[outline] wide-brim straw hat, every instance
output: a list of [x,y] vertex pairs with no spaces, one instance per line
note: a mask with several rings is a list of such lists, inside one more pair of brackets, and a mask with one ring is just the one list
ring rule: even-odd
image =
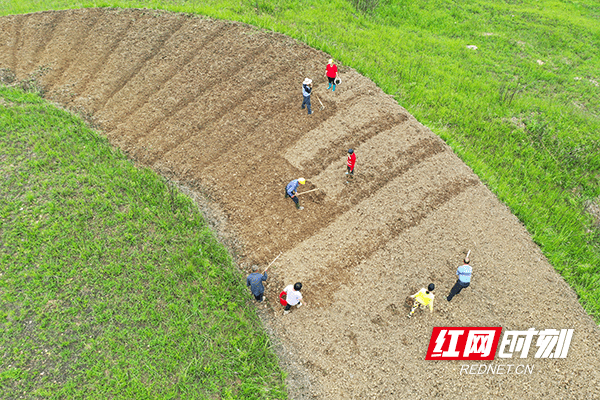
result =
[[308,78],[306,78],[303,83],[305,85],[311,84],[312,82],[312,80]]

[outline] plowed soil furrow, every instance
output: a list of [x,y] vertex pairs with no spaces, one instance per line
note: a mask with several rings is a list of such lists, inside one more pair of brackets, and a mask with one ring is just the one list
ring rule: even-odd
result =
[[392,129],[398,125],[404,123],[408,118],[405,114],[391,115],[387,114],[378,118],[377,125],[370,121],[361,126],[355,126],[352,130],[347,132],[343,135],[339,135],[328,147],[320,149],[312,159],[307,161],[302,165],[307,172],[312,175],[321,171],[338,158],[336,153],[331,149],[357,149],[360,145],[381,132]]
[[[86,79],[81,81],[76,90],[78,95],[73,100],[73,105],[78,108],[83,109],[92,114],[95,110],[96,103],[100,101],[113,89],[125,78],[122,74],[126,74],[132,67],[131,62],[135,63],[141,49],[148,51],[148,47],[152,47],[153,41],[147,31],[149,24],[156,23],[155,19],[145,14],[132,17],[120,34],[114,37],[114,41],[97,56],[98,62]],[[141,48],[137,45],[140,41],[146,45]],[[170,21],[166,20],[162,22],[168,25]],[[125,71],[121,70],[126,64]],[[90,84],[92,88],[88,90]]]
[[16,63],[16,44],[19,39],[19,31],[18,27],[19,23],[18,21],[24,17],[21,16],[13,16],[0,19],[0,64],[3,68],[12,70],[14,73],[14,67]]
[[[514,228],[519,222],[512,218],[497,220],[489,216],[501,214],[506,208],[494,199],[483,185],[478,185],[461,193],[430,214],[421,224],[409,229],[359,265],[337,294],[326,299],[325,306],[315,311],[312,327],[321,341],[294,346],[294,351],[301,352],[306,364],[322,379],[346,382],[344,388],[330,386],[326,393],[332,398],[342,398],[344,393],[354,393],[353,397],[402,398],[458,398],[477,390],[469,383],[457,388],[458,381],[447,382],[439,377],[456,375],[461,365],[439,362],[426,364],[431,371],[426,373],[427,380],[436,384],[413,385],[424,375],[422,360],[430,337],[421,331],[430,331],[433,326],[502,326],[512,330],[515,319],[522,318],[528,324],[535,324],[536,318],[531,309],[514,310],[515,304],[530,303],[529,293],[519,290],[532,270],[524,266],[538,263],[542,256],[540,252],[527,250],[522,241],[526,232],[517,233]],[[530,376],[528,390],[515,383],[514,376],[494,375],[494,386],[489,381],[490,377],[479,382],[491,391],[480,398],[500,398],[508,393],[515,398],[533,397],[538,398],[574,398],[571,386],[563,386],[568,378],[557,374],[557,386],[548,389],[547,373]],[[481,258],[480,285],[470,288],[472,297],[456,297],[450,305],[443,299],[453,282],[454,262],[439,264],[440,254],[449,261],[466,244],[477,243],[485,254]],[[572,324],[581,314],[563,308],[571,292],[551,268],[539,268],[540,280],[539,293],[553,291],[559,300],[547,305],[546,324]],[[428,312],[417,314],[420,318],[407,321],[403,294],[414,292],[432,280],[438,285],[434,313],[431,317]],[[485,234],[490,231],[513,232],[513,241],[505,245]],[[299,315],[288,322],[284,335],[294,342],[294,329],[306,322]],[[586,373],[588,367],[579,356],[567,362],[575,374]],[[495,264],[500,256],[506,262],[497,266],[497,275],[494,279],[483,265]],[[580,381],[586,397],[596,391],[587,378]],[[328,367],[326,361],[334,355],[341,363]],[[338,299],[346,300],[339,308]],[[429,241],[414,240],[423,236]],[[473,316],[474,307],[481,311]]]
[[84,10],[70,10],[64,12],[65,17],[60,20],[59,24],[54,30],[54,34],[52,38],[45,46],[45,50],[40,56],[38,63],[41,66],[47,66],[50,68],[44,75],[41,80],[48,93],[49,97],[62,102],[68,101],[72,95],[69,91],[65,91],[58,93],[52,90],[56,84],[56,80],[60,78],[71,64],[79,55],[83,46],[102,13],[100,9],[92,9],[88,11]]
[[[10,68],[15,74],[17,74],[19,59],[19,50],[23,45],[22,40],[24,25],[26,20],[26,16],[17,16],[14,20],[14,31],[15,35],[14,46],[11,51],[12,59],[11,63]],[[17,76],[22,80],[23,76]]]
[[432,212],[465,190],[478,183],[474,180],[455,179],[434,191],[426,193],[413,208],[406,211],[406,215],[400,217],[370,235],[364,241],[365,245],[351,245],[344,249],[343,254],[339,254],[322,268],[316,279],[312,279],[315,293],[325,292],[334,294],[344,282],[350,280],[349,275],[358,264],[369,259],[374,253],[382,248],[390,241],[395,239],[402,233],[411,228],[416,226]]
[[295,144],[286,151],[285,157],[293,165],[300,169],[307,165],[311,165],[312,169],[316,171],[320,170],[322,165],[318,157],[323,157],[333,145],[337,141],[345,144],[351,140],[351,134],[357,126],[367,126],[382,117],[382,114],[376,109],[372,107],[364,108],[363,104],[357,103],[348,108],[337,108],[338,115],[331,119],[326,123],[302,136]]
[[[296,242],[309,238],[331,222],[342,210],[333,202],[310,203],[311,210],[308,214],[295,210],[292,201],[284,198],[284,189],[286,182],[274,178],[257,182],[253,178],[253,174],[243,174],[243,168],[239,168],[242,174],[235,173],[235,180],[227,181],[211,176],[205,182],[215,183],[212,189],[219,194],[214,196],[224,208],[228,210],[228,218],[240,236],[249,238],[245,243],[246,249],[245,255],[249,262],[264,263],[271,259],[280,251],[291,250]],[[249,169],[257,175],[266,171],[275,174],[286,173],[284,160],[275,158],[262,163],[263,170],[254,169],[255,165],[248,165]],[[240,210],[234,208],[239,200],[246,201],[248,207],[254,207],[255,214],[249,215]],[[307,205],[305,201],[301,200],[301,204]]]
[[[285,118],[291,111],[284,106],[288,103],[284,97],[279,104],[274,103],[275,109],[281,110],[277,114],[271,113],[270,118],[256,115],[249,121],[256,121],[259,128],[248,127],[249,132],[244,132],[243,139],[237,138],[236,132],[219,129],[216,134],[206,137],[196,138],[188,143],[189,147],[180,149],[179,157],[185,157],[185,162],[173,167],[178,169],[177,176],[183,176],[188,171],[190,180],[201,182],[205,185],[214,189],[214,196],[229,207],[231,221],[239,221],[240,229],[248,229],[249,233],[258,230],[268,235],[280,231],[280,224],[292,221],[295,212],[291,201],[283,199],[284,188],[287,183],[286,177],[291,179],[300,175],[299,171],[284,160],[274,155],[286,148],[286,143],[292,142],[296,139],[293,127],[289,122],[284,124]],[[304,216],[300,224],[291,226],[272,239],[273,243],[283,249],[290,244],[289,237],[303,238],[312,235],[316,228],[315,224],[322,215],[312,213]],[[247,206],[255,209],[254,213],[248,214],[234,206],[241,198]],[[261,247],[259,244],[252,246],[253,240],[260,238],[251,233],[248,247]],[[207,158],[204,151],[214,156],[214,160],[206,165],[202,165]],[[337,208],[334,204],[322,204],[318,207]],[[223,149],[222,154],[213,151],[214,147]],[[281,130],[273,129],[272,125],[278,125]],[[220,179],[225,172],[228,179]],[[316,118],[312,123],[320,123]],[[265,254],[256,256],[262,258]]]
[[377,165],[372,165],[366,172],[364,177],[352,181],[352,184],[360,184],[365,181],[363,185],[359,188],[347,191],[340,197],[350,204],[356,204],[363,199],[370,196],[371,193],[375,192],[385,185],[396,176],[400,176],[417,165],[425,161],[431,157],[448,149],[439,138],[428,138],[420,141],[405,151],[397,150],[395,158],[386,160],[384,163]]
[[[266,53],[255,61],[258,67],[245,68],[229,79],[225,88],[216,88],[204,94],[202,101],[191,104],[177,115],[173,122],[163,128],[169,144],[163,156],[170,157],[169,151],[174,152],[173,156],[178,158],[178,154],[194,154],[200,171],[214,164],[218,166],[238,162],[242,163],[249,162],[256,157],[268,156],[263,145],[259,145],[255,149],[253,144],[269,138],[270,143],[267,151],[271,154],[278,152],[294,141],[293,135],[286,134],[287,129],[282,123],[297,101],[294,95],[282,96],[276,77],[292,72],[284,68],[274,72],[269,67],[271,60],[277,61],[274,54]],[[216,96],[224,97],[224,101],[219,104],[212,104],[205,100]],[[157,154],[164,150],[152,144]],[[267,117],[264,112],[267,107],[271,110]],[[197,126],[189,127],[190,122],[197,123]],[[251,87],[247,82],[255,82]],[[157,158],[149,158],[153,163]],[[320,123],[320,117],[314,123]]]
[[[355,198],[357,193],[363,192],[367,194],[372,190],[373,184],[387,180],[392,176],[398,167],[404,165],[408,168],[436,153],[444,150],[439,145],[439,139],[431,135],[423,135],[418,133],[413,123],[407,126],[399,126],[383,132],[367,140],[355,149],[359,156],[355,165],[356,177],[351,180],[345,175],[347,163],[347,151],[344,147],[336,149],[337,160],[333,160],[330,165],[311,178],[312,182],[319,186],[328,197],[339,197],[344,190],[347,198],[348,188],[352,188],[351,192]],[[369,159],[368,163],[361,162]]]
[[54,36],[57,31],[63,31],[64,27],[62,26],[63,22],[67,17],[67,13],[51,13],[48,20],[48,23],[44,25],[43,29],[36,29],[36,33],[35,38],[38,42],[33,54],[29,55],[29,61],[31,66],[37,66],[44,69],[44,76],[51,66],[47,64],[43,64],[40,59],[49,43],[51,42]]
[[79,98],[81,92],[84,91],[87,85],[105,65],[106,61],[122,39],[127,34],[129,27],[135,23],[133,19],[130,11],[119,11],[121,18],[113,18],[114,14],[107,11],[103,14],[90,32],[75,61],[66,69],[64,74],[53,87],[55,91],[67,90],[72,93],[72,98],[69,105],[74,106],[78,105],[83,106],[88,103],[85,99]]
[[[180,110],[186,107],[193,101],[199,98],[203,93],[227,79],[232,70],[236,71],[251,63],[251,58],[259,54],[265,49],[256,44],[248,49],[248,43],[240,41],[225,49],[219,39],[215,40],[202,49],[193,62],[175,78],[171,80],[146,104],[127,120],[118,126],[115,131],[108,132],[109,137],[118,137],[120,142],[125,146],[131,146],[166,122]],[[215,65],[213,59],[207,56],[207,52],[216,53],[222,62]],[[236,26],[232,26],[226,34],[235,35]],[[227,64],[227,68],[222,67]]]
[[[473,186],[474,182],[466,169],[451,175],[448,173],[454,157],[448,153],[442,153],[419,165],[414,169],[400,175],[372,195],[346,211],[332,223],[296,248],[299,253],[307,252],[303,257],[308,267],[310,277],[314,272],[317,277],[325,271],[338,271],[343,267],[365,259],[389,240],[399,235],[403,230],[415,226],[433,210],[446,202],[459,192],[456,189],[457,182],[463,182],[465,187]],[[318,277],[319,287],[315,292],[320,293],[323,289],[322,285],[335,285],[338,280]],[[297,256],[294,251],[285,255],[293,259]],[[315,276],[306,279],[314,284]],[[303,276],[306,271],[298,271]]]
[[[235,131],[232,131],[229,116],[236,115],[243,110],[253,111],[248,103],[256,103],[257,98],[261,93],[255,88],[245,85],[245,78],[237,78],[246,75],[246,68],[242,67],[237,74],[228,79],[225,87],[215,87],[202,94],[200,101],[191,103],[174,114],[173,118],[162,123],[159,129],[167,139],[162,147],[154,146],[155,156],[148,159],[150,163],[155,162],[159,156],[170,158],[172,154],[175,158],[184,153],[189,153],[195,147],[200,146],[205,147],[201,153],[202,157],[199,162],[203,168],[213,162],[218,162],[223,150],[233,148],[237,142],[243,140],[253,132],[260,124],[255,123],[251,126],[244,127],[237,119]],[[268,89],[275,76],[273,72],[265,70],[252,73],[257,75],[256,86],[263,90]],[[224,100],[221,104],[211,106],[208,100],[218,93]],[[267,63],[269,59],[268,55],[257,55],[257,64]],[[196,122],[200,115],[206,117],[193,128],[189,126],[190,121]],[[202,146],[202,142],[208,142],[216,144],[210,148]]]
[[203,20],[192,20],[185,23],[184,28],[171,37],[157,53],[154,62],[144,65],[140,72],[127,82],[123,89],[110,98],[103,109],[96,113],[107,132],[114,129],[116,125],[129,115],[133,114],[147,102],[180,71],[186,68],[197,56],[200,51],[206,44],[215,40],[225,28],[224,26],[216,26]]
[[51,39],[57,20],[63,19],[64,13],[44,12],[37,14],[33,14],[24,19],[18,43],[17,62],[15,68],[15,73],[21,78],[33,72],[36,68],[40,66],[37,62],[39,55],[43,50],[46,43]]
[[[106,63],[106,67],[99,72],[93,85],[95,87],[102,87],[101,91],[93,90],[93,103],[85,107],[89,112],[94,113],[105,105],[107,101],[119,91],[151,60],[155,57],[158,50],[163,47],[166,41],[180,29],[185,21],[181,19],[171,18],[159,18],[148,16],[134,32],[134,33],[123,38],[116,49],[112,53]],[[80,94],[85,95],[85,90]]]
[[[204,170],[199,179],[211,187],[219,188],[218,192],[227,194],[221,201],[229,204],[231,222],[239,220],[239,229],[248,231],[248,247],[253,249],[250,254],[261,260],[270,256],[266,247],[261,244],[265,242],[263,235],[269,235],[270,248],[285,250],[295,242],[312,236],[342,211],[335,198],[330,201],[309,194],[301,198],[301,204],[310,204],[311,212],[298,216],[290,199],[283,199],[284,189],[289,180],[303,175],[309,179],[305,191],[314,188],[310,181],[310,177],[290,164],[284,159],[273,155],[283,152],[289,144],[294,143],[299,137],[293,123],[289,119],[290,114],[296,114],[300,119],[300,124],[309,129],[323,123],[335,113],[328,115],[324,113],[313,119],[301,121],[304,116],[294,105],[293,98],[288,101],[284,98],[280,98],[280,103],[269,103],[280,112],[271,112],[269,119],[261,115],[258,129],[254,130],[250,136],[230,147]],[[245,205],[256,211],[249,215],[234,205],[243,198]],[[237,166],[233,174],[229,173],[228,180],[220,179],[232,165]],[[262,232],[260,236],[256,236],[256,231]],[[192,147],[189,154],[194,154]]]
[[[158,134],[162,136],[162,133],[166,127],[172,124],[177,120],[180,112],[185,112],[192,102],[193,102],[199,98],[205,97],[205,93],[211,90],[221,79],[211,79],[204,82],[205,84],[201,86],[196,86],[186,87],[184,90],[183,96],[175,102],[174,106],[164,113],[161,119],[152,124],[138,136],[138,138],[152,135],[154,131],[161,132]],[[170,146],[168,145],[162,149],[160,155],[168,155],[171,149],[177,146],[179,144],[173,144]],[[248,60],[246,59],[239,63],[233,65],[233,69],[243,69]],[[259,48],[254,50],[254,52],[247,58],[252,58],[260,54],[263,51]],[[211,76],[214,74],[208,74]]]
[[[577,302],[575,294],[556,273],[520,223],[438,137],[364,77],[348,67],[340,66],[341,83],[333,93],[323,77],[328,55],[285,37],[240,24],[144,10],[95,9],[40,13],[0,18],[0,68],[14,69],[22,80],[43,64],[53,68],[40,80],[54,100],[87,113],[109,139],[140,163],[206,195],[235,238],[238,261],[242,268],[254,263],[265,265],[280,252],[284,253],[269,272],[267,309],[260,308],[265,323],[281,340],[286,350],[279,355],[286,365],[296,365],[288,380],[291,399],[517,398],[600,399],[599,330]],[[460,375],[457,363],[423,361],[433,326],[501,326],[505,329],[576,329],[567,360],[525,359],[495,359],[494,364],[534,364],[533,375]],[[409,321],[404,299],[432,281],[436,285],[434,313],[419,312]],[[456,280],[455,270],[468,250],[472,250],[473,283],[449,304],[444,298]],[[300,281],[304,283],[305,306],[283,317],[277,297],[283,286]],[[308,180],[299,191],[320,190],[299,196],[303,210],[296,210],[291,199],[283,197],[286,183],[301,176]],[[314,79],[313,115],[301,109],[301,83],[306,76]],[[347,148],[355,149],[357,161],[353,179],[345,175]],[[322,111],[316,96],[326,105]]]

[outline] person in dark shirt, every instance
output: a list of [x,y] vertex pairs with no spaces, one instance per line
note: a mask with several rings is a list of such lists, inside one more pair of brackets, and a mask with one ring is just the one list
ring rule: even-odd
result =
[[252,293],[257,301],[262,302],[264,298],[264,294],[265,290],[262,282],[267,280],[268,276],[266,271],[262,274],[258,272],[258,266],[253,264],[252,269],[253,272],[247,277],[247,286],[250,287]]

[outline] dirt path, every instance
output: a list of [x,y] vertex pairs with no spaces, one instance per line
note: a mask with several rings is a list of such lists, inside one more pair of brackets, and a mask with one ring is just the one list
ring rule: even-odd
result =
[[[584,312],[571,289],[551,267],[519,222],[454,154],[448,146],[366,78],[347,67],[341,67],[342,84],[335,93],[326,90],[323,72],[328,56],[284,36],[266,32],[241,24],[144,10],[89,9],[0,17],[0,68],[10,68],[21,80],[38,69],[47,71],[41,80],[49,99],[87,114],[109,139],[136,160],[210,197],[241,244],[240,265],[263,264],[284,251],[270,278],[268,307],[259,309],[268,329],[281,340],[279,351],[289,375],[291,398],[349,399],[454,398],[600,398],[600,330]],[[533,375],[459,375],[461,361],[423,361],[433,326],[501,326],[506,329],[574,328],[575,332],[567,360],[551,360],[515,359],[495,363],[535,365]],[[408,321],[405,297],[432,281],[438,286],[434,315],[422,313]],[[307,305],[283,317],[276,298],[283,285],[303,281]],[[442,300],[456,280],[455,270],[468,249],[472,249],[473,284],[450,303]],[[296,211],[283,194],[285,183],[302,175],[309,180],[303,190],[323,189],[300,198],[306,210]],[[314,97],[312,117],[301,110],[300,82],[308,75],[326,108],[321,112]],[[345,151],[352,146],[358,155],[355,181],[345,183]]]

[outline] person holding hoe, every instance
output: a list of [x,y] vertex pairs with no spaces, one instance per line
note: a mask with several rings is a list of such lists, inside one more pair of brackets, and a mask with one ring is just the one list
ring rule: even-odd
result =
[[300,184],[304,185],[306,181],[305,180],[303,177],[296,179],[288,183],[285,189],[285,198],[289,197],[294,201],[295,205],[298,210],[303,210],[304,208],[299,205],[299,201],[297,195],[298,195],[297,191],[298,187]]
[[265,269],[261,275],[258,271],[259,269],[258,265],[252,265],[252,272],[247,278],[247,286],[250,287],[252,293],[257,301],[262,302],[264,299],[264,294],[265,290],[262,282],[268,280],[267,271],[274,262],[280,257],[282,253],[280,253]]
[[262,274],[258,272],[259,268],[258,265],[252,265],[252,273],[248,275],[247,280],[247,286],[250,287],[252,293],[257,301],[262,302],[264,298],[265,289],[262,282],[267,280],[268,276],[267,275],[268,266]]
[[326,67],[326,74],[325,74],[329,82],[329,85],[327,89],[329,89],[333,88],[332,91],[335,91],[336,87],[336,83],[335,82],[338,75],[338,69],[336,64],[335,66],[333,59],[329,59],[328,63]]
[[462,289],[466,288],[470,285],[472,273],[472,267],[469,265],[470,261],[469,257],[470,253],[470,249],[469,251],[464,259],[464,264],[458,267],[456,274],[458,276],[455,285],[451,289],[450,293],[446,298],[449,303],[452,300],[454,296],[460,293]]
[[310,96],[311,96],[312,88],[312,80],[308,78],[306,78],[303,82],[302,88],[303,100],[302,104],[301,109],[307,108],[308,114],[308,115],[312,114]]

